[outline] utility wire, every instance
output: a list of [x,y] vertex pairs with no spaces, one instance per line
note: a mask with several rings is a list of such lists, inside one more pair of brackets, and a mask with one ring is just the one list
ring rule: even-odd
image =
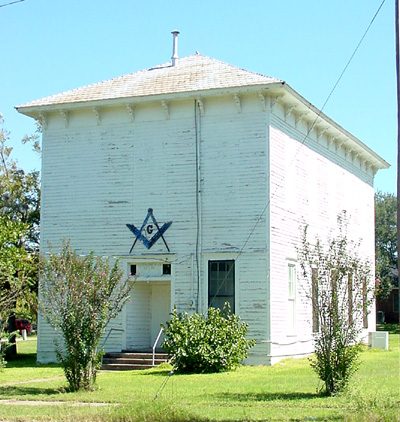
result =
[[0,8],[3,7],[9,6],[17,3],[23,2],[26,0],[17,0],[4,4],[0,5]]
[[[305,142],[330,99],[337,87],[363,41],[373,23],[386,0],[382,0],[380,5],[370,22],[368,26],[338,78],[313,122],[303,139],[300,146],[304,145]],[[271,199],[276,193],[278,186],[275,189],[261,213],[258,217],[253,227],[237,255],[235,260],[237,260],[242,253],[259,223],[260,222],[270,203]],[[153,400],[156,400],[164,389],[169,380],[175,371],[171,371],[161,384]],[[217,291],[212,298],[215,298],[230,274],[232,272],[233,266],[231,267],[218,287]],[[195,122],[197,126],[196,111],[196,101],[195,104]],[[298,148],[292,162],[296,157],[300,148]]]
[[[379,13],[382,7],[386,0],[382,0],[382,1],[358,43],[339,76],[328,95],[326,99],[313,122],[308,129],[306,134],[303,139],[292,160],[293,163],[301,147],[305,142],[308,138],[311,132],[322,113],[341,80],[348,68],[353,59],[366,36]],[[247,237],[236,258],[237,259],[239,258],[247,244],[270,204],[271,199],[275,196],[278,186],[276,186],[275,189],[261,213],[258,217],[252,229]]]
[[[332,88],[317,115],[310,126],[296,151],[291,163],[293,163],[299,153],[300,149],[308,138],[311,132],[326,106],[341,80],[353,59],[371,27],[386,0],[382,0],[382,1],[367,27],[358,43]],[[236,256],[235,260],[237,260],[243,252],[250,239],[264,215],[270,204],[271,200],[275,195],[279,187],[277,184],[275,189],[272,193],[261,213],[257,218],[255,223],[248,235],[244,243]],[[216,293],[214,294],[213,299],[215,298],[229,276],[233,268],[232,266],[219,285]]]

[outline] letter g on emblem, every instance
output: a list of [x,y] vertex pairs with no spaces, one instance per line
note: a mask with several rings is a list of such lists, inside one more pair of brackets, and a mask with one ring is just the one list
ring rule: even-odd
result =
[[[170,250],[163,235],[166,231],[171,225],[172,221],[165,223],[160,227],[153,214],[153,209],[149,208],[146,216],[140,229],[132,224],[125,224],[128,228],[135,236],[135,240],[129,252],[131,253],[138,240],[142,241],[142,242],[147,249],[150,249],[157,241],[161,237],[169,253]],[[148,224],[150,219],[152,223]],[[153,237],[151,235],[154,233]]]

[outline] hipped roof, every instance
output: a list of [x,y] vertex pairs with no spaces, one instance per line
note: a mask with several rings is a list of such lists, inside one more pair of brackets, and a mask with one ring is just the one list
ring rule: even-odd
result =
[[199,91],[226,88],[260,85],[283,82],[278,79],[245,70],[206,56],[198,54],[179,59],[174,67],[170,62],[156,66],[151,68],[82,87],[32,101],[17,107],[21,112],[25,108],[53,105],[57,105],[91,101],[130,98],[157,95]]
[[388,168],[389,164],[352,134],[347,131],[315,107],[286,83],[279,79],[248,71],[218,60],[198,54],[178,59],[174,67],[170,62],[140,71],[35,100],[15,107],[19,112],[37,118],[40,114],[55,110],[66,110],[85,107],[90,104],[93,106],[123,102],[128,103],[158,98],[214,95],[224,92],[240,93],[241,90],[253,90],[263,92],[268,91],[283,96],[285,101],[294,109],[299,105],[312,115],[316,116],[313,125],[318,121],[331,127],[333,131],[345,136],[354,147],[350,148],[368,157],[377,169]]

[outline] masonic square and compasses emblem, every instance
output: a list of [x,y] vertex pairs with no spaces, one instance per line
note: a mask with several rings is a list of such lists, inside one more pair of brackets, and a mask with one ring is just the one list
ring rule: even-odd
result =
[[147,215],[140,228],[138,228],[132,224],[125,224],[129,229],[136,237],[134,242],[129,252],[131,253],[138,240],[142,241],[145,247],[149,250],[161,237],[168,251],[170,251],[165,239],[163,235],[166,231],[171,225],[172,221],[164,223],[160,226],[156,220],[153,214],[153,209],[149,207]]

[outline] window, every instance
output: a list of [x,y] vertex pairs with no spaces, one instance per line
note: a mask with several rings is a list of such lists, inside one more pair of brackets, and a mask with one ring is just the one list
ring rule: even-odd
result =
[[318,291],[318,269],[316,268],[312,268],[312,331],[315,333],[319,332],[319,320]]
[[171,264],[163,264],[163,275],[170,275],[171,273]]
[[288,266],[288,327],[290,332],[293,333],[295,328],[296,301],[296,267],[294,263],[290,263]]
[[395,313],[399,313],[399,290],[393,290],[393,312]]
[[135,264],[131,264],[130,267],[130,275],[132,276],[136,275],[137,267]]
[[368,328],[368,316],[367,289],[367,280],[364,278],[362,281],[362,301],[363,321],[363,328]]
[[353,278],[352,274],[349,274],[348,277],[348,323],[350,327],[353,323]]
[[221,260],[217,261],[208,261],[208,306],[216,308],[223,309],[225,302],[229,303],[232,312],[236,311],[235,310],[235,260]]

